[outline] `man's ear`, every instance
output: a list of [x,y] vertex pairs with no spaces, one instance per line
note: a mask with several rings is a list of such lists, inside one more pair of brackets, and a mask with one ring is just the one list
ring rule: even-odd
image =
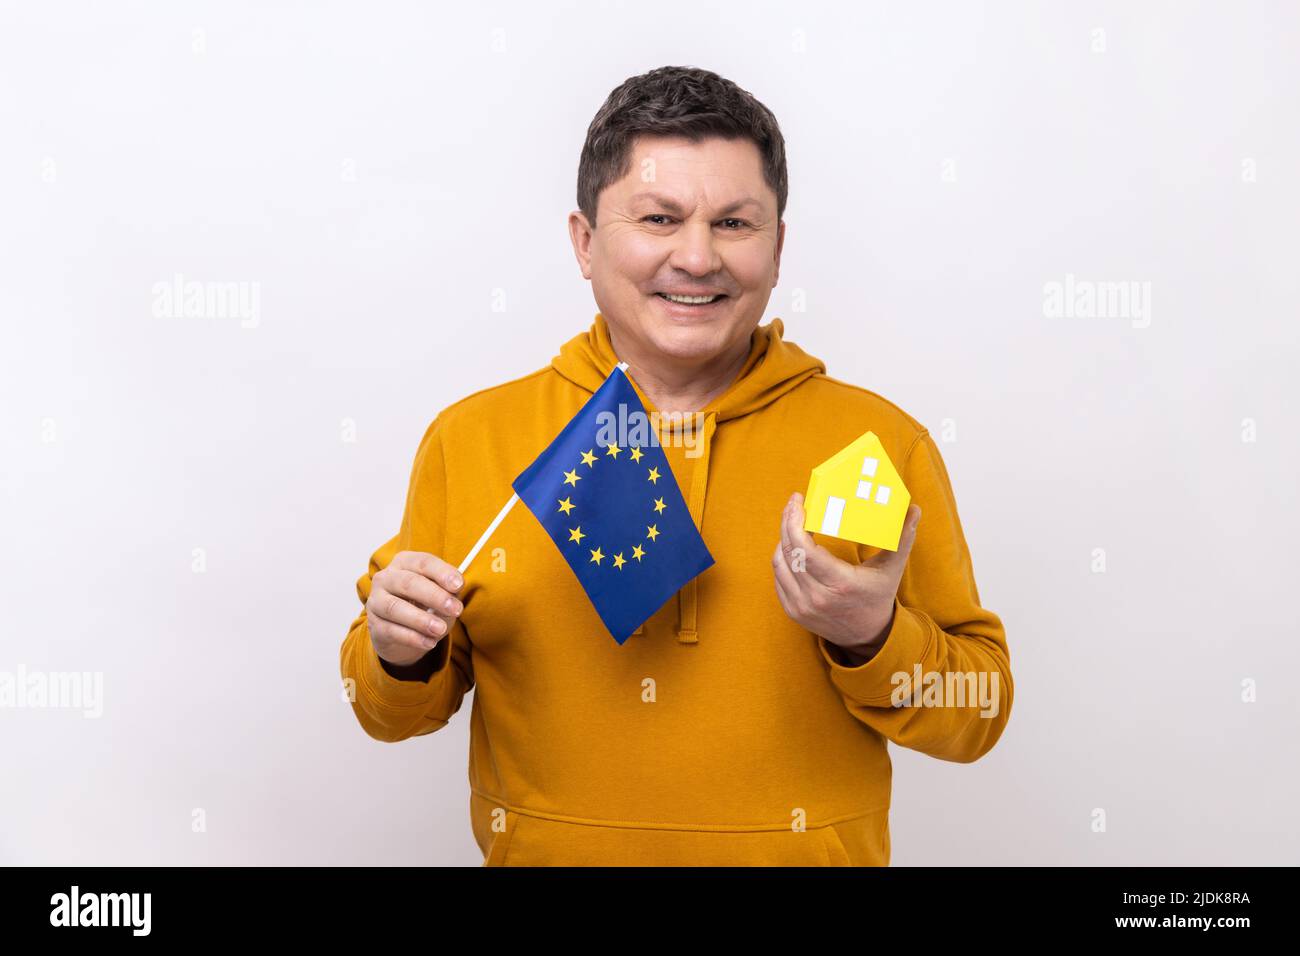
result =
[[574,210],[568,218],[568,225],[571,239],[576,257],[584,278],[591,280],[591,252],[590,248],[593,232],[593,228],[582,211]]
[[774,271],[772,287],[774,288],[777,284],[779,277],[780,262],[786,225],[784,220],[780,220],[778,224],[778,237],[775,250],[774,261]]

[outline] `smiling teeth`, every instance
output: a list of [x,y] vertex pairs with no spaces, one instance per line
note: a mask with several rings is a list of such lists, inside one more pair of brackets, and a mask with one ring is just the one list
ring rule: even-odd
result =
[[661,296],[673,302],[681,304],[702,304],[709,303],[720,296],[688,296],[660,293]]

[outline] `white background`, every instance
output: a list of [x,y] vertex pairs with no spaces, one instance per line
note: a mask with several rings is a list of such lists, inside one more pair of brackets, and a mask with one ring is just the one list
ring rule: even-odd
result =
[[[597,311],[566,238],[580,149],[590,117],[622,79],[666,63],[704,66],[736,81],[775,111],[788,143],[791,184],[784,268],[767,312],[837,377],[873,389],[908,410],[941,439],[984,602],[1005,620],[1017,689],[1011,722],[994,751],[965,766],[894,748],[894,864],[1278,864],[1298,861],[1296,538],[1297,223],[1300,219],[1300,14],[1292,3],[562,4],[5,4],[0,19],[0,542],[4,609],[0,670],[102,671],[104,717],[57,709],[0,709],[0,863],[480,864],[467,817],[468,699],[444,731],[393,746],[366,738],[339,693],[338,654],[370,552],[397,530],[415,446],[436,412],[463,395],[543,366]],[[152,288],[175,277],[259,284],[261,320],[155,318]],[[1046,318],[1044,283],[1079,280],[1150,282],[1151,321]],[[191,832],[193,809],[206,812],[207,832]],[[1242,681],[1256,681],[1258,701],[1242,702]]]

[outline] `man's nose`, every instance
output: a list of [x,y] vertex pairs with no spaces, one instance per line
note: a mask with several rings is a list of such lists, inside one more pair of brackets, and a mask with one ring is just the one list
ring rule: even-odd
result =
[[677,232],[676,239],[670,261],[670,265],[694,276],[705,276],[719,271],[722,265],[711,223],[705,222],[688,222]]

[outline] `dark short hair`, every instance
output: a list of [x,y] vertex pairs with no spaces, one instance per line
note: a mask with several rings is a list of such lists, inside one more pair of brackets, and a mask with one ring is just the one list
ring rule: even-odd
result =
[[745,90],[714,72],[694,67],[664,66],[626,80],[611,92],[589,126],[580,157],[577,188],[577,204],[594,229],[599,192],[629,172],[634,141],[640,135],[680,136],[696,142],[712,137],[728,139],[744,138],[753,141],[761,152],[765,180],[776,194],[778,219],[782,219],[789,189],[784,141],[777,120],[770,110]]

